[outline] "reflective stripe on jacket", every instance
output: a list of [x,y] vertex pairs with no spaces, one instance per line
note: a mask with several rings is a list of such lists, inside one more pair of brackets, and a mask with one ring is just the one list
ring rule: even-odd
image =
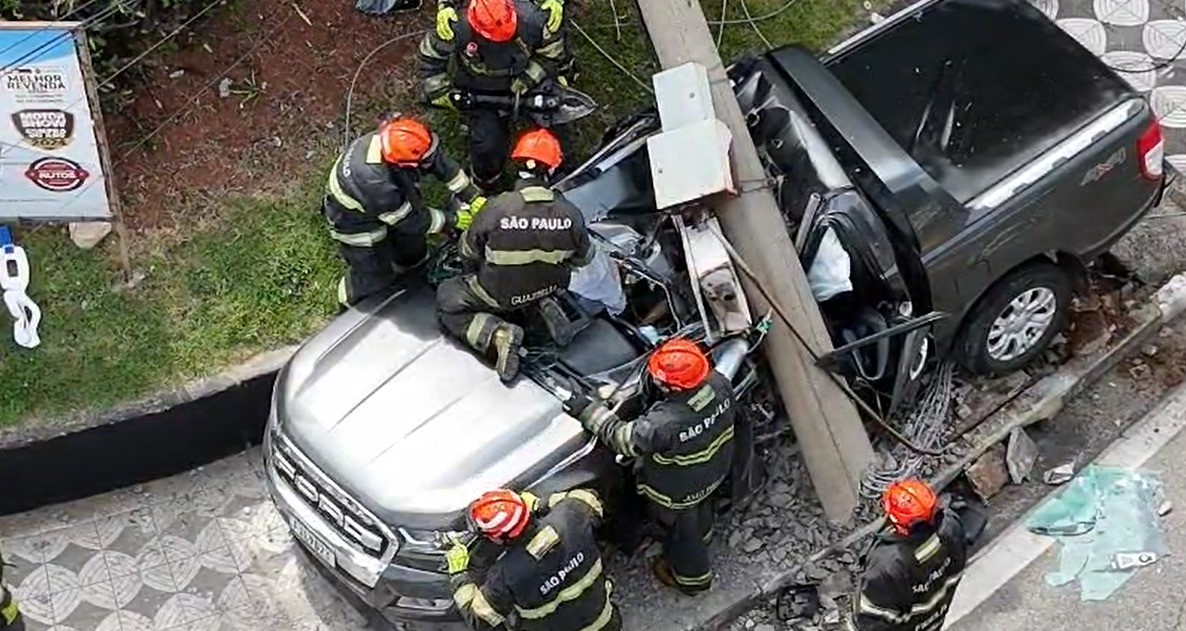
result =
[[704,385],[692,390],[672,395],[656,404],[646,414],[628,423],[612,415],[596,432],[617,453],[639,458],[637,476],[639,493],[661,506],[673,510],[691,509],[712,494],[728,474],[732,462],[735,410],[735,396],[729,379],[714,369]]
[[946,615],[968,559],[968,549],[962,521],[954,511],[944,509],[939,515],[938,525],[931,532],[905,537],[894,534],[881,534],[866,556],[858,593],[853,605],[854,622],[860,631],[937,631],[942,628]]
[[461,237],[461,254],[478,263],[477,283],[484,297],[488,297],[500,308],[507,309],[523,307],[568,286],[572,269],[590,263],[593,252],[583,216],[579,210],[561,196],[546,188],[538,180],[522,179],[517,183],[515,191],[499,195],[489,200],[468,231]]
[[404,238],[422,238],[443,231],[452,219],[442,211],[425,206],[418,187],[421,172],[432,175],[444,183],[450,191],[467,202],[477,196],[477,190],[468,176],[439,146],[434,148],[422,168],[402,168],[389,165],[382,160],[378,134],[370,133],[355,140],[335,163],[328,177],[324,210],[332,238],[344,244],[356,247],[370,247],[384,240],[392,232]]
[[[425,36],[420,45],[421,75],[425,95],[431,100],[454,86],[464,89],[489,92],[508,92],[513,80],[521,76],[528,76],[537,84],[548,76],[556,77],[568,72],[571,62],[565,25],[556,33],[546,32],[548,14],[530,0],[516,0],[519,21],[518,34],[509,42],[492,42],[476,36],[463,7],[458,10],[459,20],[453,27],[454,37],[450,40],[442,39],[433,28]],[[449,76],[449,62],[455,58],[457,65],[457,75],[451,80]]]
[[478,630],[501,628],[529,631],[617,631],[619,624],[611,598],[612,587],[601,560],[593,529],[603,520],[604,510],[597,494],[589,490],[576,490],[551,496],[528,529],[503,555],[487,573],[485,582],[479,587],[466,572],[454,578],[454,600],[466,621]]

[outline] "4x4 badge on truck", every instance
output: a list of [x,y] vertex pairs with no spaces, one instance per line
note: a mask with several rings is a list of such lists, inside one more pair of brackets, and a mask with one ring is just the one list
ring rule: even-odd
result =
[[1085,175],[1080,185],[1085,186],[1099,180],[1126,160],[1127,156],[1126,148],[1122,147],[1113,154],[1104,162],[1091,168]]

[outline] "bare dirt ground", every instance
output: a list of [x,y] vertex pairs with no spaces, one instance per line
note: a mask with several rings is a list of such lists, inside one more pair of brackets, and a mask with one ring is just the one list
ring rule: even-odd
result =
[[376,52],[358,79],[354,98],[356,123],[368,113],[357,111],[358,103],[387,103],[397,109],[411,88],[414,64],[405,63],[419,44],[415,34],[427,26],[426,12],[378,19],[360,14],[345,0],[305,0],[298,5],[284,0],[240,0],[200,26],[193,39],[178,51],[154,61],[144,86],[131,105],[106,117],[128,224],[136,236],[177,234],[179,226],[210,219],[203,215],[204,202],[232,195],[267,196],[279,193],[323,167],[325,148],[343,137],[342,111],[346,94],[359,63],[379,45],[404,33],[410,36]]

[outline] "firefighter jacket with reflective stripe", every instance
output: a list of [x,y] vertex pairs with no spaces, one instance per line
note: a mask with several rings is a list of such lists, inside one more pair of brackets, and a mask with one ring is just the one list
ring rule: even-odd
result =
[[[458,9],[459,20],[453,27],[454,37],[449,40],[442,39],[432,28],[421,42],[420,51],[424,96],[429,100],[435,99],[454,87],[470,91],[490,93],[508,93],[514,80],[520,78],[533,87],[545,79],[567,75],[571,71],[572,58],[567,45],[566,25],[554,34],[546,30],[548,14],[530,0],[515,0],[518,17],[517,37],[507,42],[492,42],[477,35],[470,24],[464,6]],[[456,72],[451,81],[449,75],[449,62],[456,60]]]
[[539,511],[527,531],[514,542],[487,572],[483,584],[479,587],[466,572],[453,577],[454,599],[463,617],[473,628],[481,630],[501,628],[530,631],[616,631],[620,625],[611,598],[612,586],[602,562],[593,529],[603,520],[603,507],[596,493],[581,489],[553,495]]
[[426,206],[418,188],[421,173],[427,173],[442,181],[450,191],[468,204],[478,195],[478,190],[456,161],[449,157],[434,137],[434,147],[420,168],[401,168],[387,164],[382,160],[380,142],[377,133],[370,133],[354,141],[335,163],[328,179],[324,211],[331,226],[331,235],[340,242],[357,247],[369,247],[381,242],[391,233],[398,237],[422,239],[428,235],[440,232],[451,224],[452,218],[441,211]]
[[937,527],[906,537],[891,533],[879,535],[866,555],[858,594],[854,601],[854,620],[859,631],[938,631],[942,628],[947,612],[968,559],[968,544],[961,519],[953,510],[945,509],[939,513]]
[[505,310],[523,307],[568,286],[572,269],[585,266],[590,262],[593,252],[583,216],[578,208],[534,179],[526,178],[516,183],[516,190],[491,198],[460,240],[461,254],[478,265],[475,292],[492,306]]
[[613,417],[596,431],[617,452],[630,457],[638,457],[637,468],[638,492],[657,504],[671,510],[686,510],[694,507],[709,496],[727,476],[732,464],[735,409],[736,403],[732,386],[727,377],[716,371],[710,371],[710,376],[703,385],[687,392],[677,393],[654,405],[647,413],[629,423]]

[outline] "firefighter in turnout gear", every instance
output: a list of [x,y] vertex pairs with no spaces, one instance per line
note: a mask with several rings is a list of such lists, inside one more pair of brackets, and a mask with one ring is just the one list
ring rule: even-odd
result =
[[[428,238],[455,229],[465,229],[484,202],[468,175],[444,152],[436,135],[423,124],[410,118],[397,117],[383,123],[378,130],[355,140],[335,163],[329,177],[322,211],[330,226],[330,233],[349,269],[339,283],[338,298],[343,307],[349,307],[367,297],[391,288],[397,276],[423,262],[428,254]],[[427,206],[419,191],[419,177],[428,173],[440,180],[462,203],[459,210],[450,213]]]
[[594,531],[603,519],[603,506],[597,494],[590,490],[579,489],[551,495],[544,503],[529,493],[518,494],[508,490],[498,490],[486,493],[468,508],[469,526],[506,550],[486,573],[481,586],[469,574],[469,549],[457,540],[446,552],[446,561],[454,591],[454,600],[467,624],[477,630],[512,629],[524,631],[618,631],[623,628],[620,614],[611,599],[612,585],[604,571]]
[[[431,105],[447,109],[455,107],[449,97],[450,90],[458,89],[475,94],[500,96],[523,95],[554,80],[567,86],[573,67],[563,16],[563,1],[546,0],[537,6],[536,0],[448,0],[440,5],[436,29],[429,30],[420,46],[423,98]],[[475,108],[466,112],[473,174],[482,188],[489,191],[497,188],[511,145],[512,121],[508,115],[492,109]],[[456,66],[450,77],[450,62]]]
[[878,535],[863,561],[864,568],[859,583],[859,592],[854,599],[852,619],[858,631],[938,631],[942,628],[951,602],[969,557],[969,549],[984,528],[984,519],[973,508],[961,502],[953,502],[947,507],[941,507],[934,491],[919,480],[907,480],[893,485],[884,493],[882,504],[892,531]]
[[654,561],[652,569],[660,581],[690,595],[709,589],[713,579],[708,543],[712,533],[713,511],[710,497],[729,474],[734,451],[735,394],[728,378],[711,368],[710,360],[694,341],[676,338],[655,349],[648,362],[648,373],[664,397],[637,420],[623,421],[603,405],[584,395],[575,395],[566,407],[587,428],[618,454],[637,459],[635,467],[638,493],[648,499],[666,533],[662,557]]
[[520,177],[513,191],[491,198],[473,224],[460,238],[460,253],[477,271],[444,281],[438,286],[437,301],[438,317],[444,328],[483,355],[493,354],[497,372],[504,382],[510,382],[518,372],[519,353],[524,333],[522,328],[498,316],[522,310],[566,288],[573,269],[588,265],[594,253],[581,211],[546,186],[544,181],[564,160],[557,139],[549,131],[540,129],[525,133],[517,143],[512,157],[521,167]]
[[3,581],[3,571],[5,564],[2,554],[0,554],[0,631],[25,631],[25,624],[21,613],[18,608],[16,600],[11,591]]

